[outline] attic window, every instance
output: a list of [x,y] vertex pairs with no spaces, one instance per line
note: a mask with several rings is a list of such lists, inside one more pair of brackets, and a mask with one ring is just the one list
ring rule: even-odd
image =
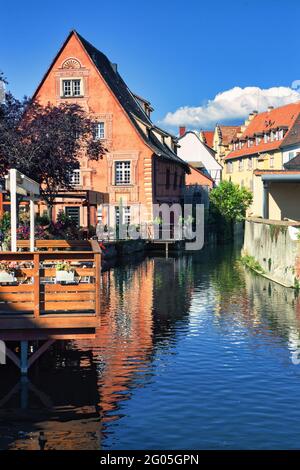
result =
[[65,97],[79,97],[83,95],[82,90],[82,83],[81,79],[65,79],[63,80],[62,81],[62,96]]

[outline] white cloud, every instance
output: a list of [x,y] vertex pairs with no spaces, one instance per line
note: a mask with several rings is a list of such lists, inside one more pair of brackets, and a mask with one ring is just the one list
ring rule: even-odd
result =
[[274,87],[266,89],[262,89],[258,87],[236,87],[219,93],[213,99],[208,101],[205,105],[196,107],[185,106],[179,108],[174,112],[170,112],[162,119],[161,123],[167,126],[176,127],[183,125],[194,128],[212,127],[217,123],[222,123],[226,121],[243,120],[252,110],[265,111],[269,105],[276,107],[300,100],[300,93],[295,89],[287,87]]

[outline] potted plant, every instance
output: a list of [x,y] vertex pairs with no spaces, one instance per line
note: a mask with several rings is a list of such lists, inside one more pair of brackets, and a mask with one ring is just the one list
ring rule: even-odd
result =
[[12,262],[10,263],[1,262],[0,265],[0,283],[13,283],[17,281],[17,279],[15,275],[15,271],[17,268],[17,264]]
[[60,283],[61,282],[66,282],[70,283],[74,282],[75,273],[73,269],[71,267],[70,263],[66,261],[61,261],[56,264],[56,282]]

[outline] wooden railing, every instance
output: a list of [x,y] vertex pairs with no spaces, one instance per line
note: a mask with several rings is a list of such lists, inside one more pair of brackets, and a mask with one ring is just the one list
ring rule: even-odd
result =
[[[98,250],[98,245],[97,241],[93,240],[35,240],[35,246],[38,252],[42,250],[53,251],[66,250],[79,251],[89,251]],[[30,247],[30,243],[29,240],[17,240],[17,246],[19,250],[25,251],[29,251]]]
[[[68,315],[70,320],[67,324],[71,327],[73,326],[71,318],[89,316],[98,316],[100,312],[100,292],[101,254],[97,243],[93,245],[93,251],[38,251],[33,253],[27,252],[0,252],[0,260],[6,262],[15,263],[19,266],[15,269],[16,284],[0,284],[0,319],[15,317],[30,318],[36,321],[51,316],[57,318]],[[71,284],[56,283],[56,262],[69,262],[75,277],[75,282]]]

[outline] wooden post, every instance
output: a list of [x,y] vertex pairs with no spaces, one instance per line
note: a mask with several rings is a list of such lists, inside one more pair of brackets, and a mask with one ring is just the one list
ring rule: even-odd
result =
[[96,316],[100,315],[100,289],[101,285],[100,281],[101,271],[101,253],[96,253],[94,254],[95,264],[95,306]]
[[28,341],[23,340],[22,342],[21,340],[21,352],[20,365],[21,373],[22,375],[26,375],[28,371]]
[[91,247],[94,253],[95,275],[95,311],[96,315],[100,315],[100,298],[101,276],[101,252],[99,244],[97,240],[92,240],[90,241]]
[[10,172],[10,201],[11,205],[10,209],[11,213],[11,251],[16,252],[17,250],[17,174],[15,169],[11,169]]
[[34,252],[35,242],[35,212],[34,199],[34,195],[32,194],[30,194],[30,251],[33,252]]
[[34,315],[35,317],[39,317],[40,313],[40,258],[39,253],[35,253],[33,254],[34,266],[34,277],[33,275],[34,281],[34,287],[33,285],[34,291],[34,299],[33,297],[34,303]]

